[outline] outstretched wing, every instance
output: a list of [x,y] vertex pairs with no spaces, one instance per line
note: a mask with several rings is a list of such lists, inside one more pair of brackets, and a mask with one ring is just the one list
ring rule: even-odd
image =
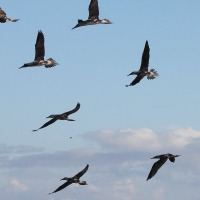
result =
[[149,60],[150,54],[149,55],[150,49],[148,43],[148,41],[146,41],[143,53],[141,62],[140,71],[148,71]]
[[53,123],[58,119],[56,118],[54,118],[52,119],[39,128],[40,129],[33,130],[33,132],[46,127]]
[[51,193],[50,193],[47,195],[54,193],[55,193],[63,189],[73,183],[70,181],[68,181],[66,182],[62,185],[56,189],[56,190]]
[[78,179],[85,174],[89,167],[88,163],[87,166],[81,171],[73,177],[73,179],[76,178]]
[[89,7],[89,15],[88,19],[94,19],[92,20],[96,19],[100,19],[98,18],[99,14],[98,1],[99,0],[91,0]]
[[65,115],[68,116],[73,113],[77,112],[80,108],[80,103],[77,103],[76,107],[72,110],[64,113],[61,115]]
[[168,158],[163,158],[154,163],[149,174],[147,178],[147,181],[153,177],[164,163],[166,162]]
[[0,19],[2,17],[6,17],[6,13],[1,9],[3,8],[0,8]]
[[44,46],[44,35],[41,30],[39,31],[38,32],[38,33],[35,46],[35,60],[40,60],[38,61],[43,60],[44,60],[45,51]]
[[137,75],[135,79],[130,83],[130,86],[132,86],[140,82],[140,80],[142,80],[143,79],[145,75],[139,74],[141,75]]

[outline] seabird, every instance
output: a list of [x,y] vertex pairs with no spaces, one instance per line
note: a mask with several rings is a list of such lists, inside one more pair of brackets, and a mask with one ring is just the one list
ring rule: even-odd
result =
[[98,4],[98,0],[91,0],[89,7],[89,15],[88,20],[84,21],[80,19],[78,19],[78,24],[73,28],[71,29],[79,28],[77,27],[89,25],[104,24],[112,24],[112,22],[111,22],[107,19],[100,20],[99,17],[99,11]]
[[19,19],[8,18],[6,15],[6,14],[2,9],[0,6],[0,22],[3,23],[10,21],[13,22],[17,22]]
[[149,56],[150,49],[148,43],[148,41],[146,41],[142,57],[141,64],[139,71],[134,71],[132,72],[128,75],[126,76],[133,75],[137,75],[137,77],[128,85],[126,85],[126,87],[135,85],[135,84],[139,83],[141,79],[143,79],[146,75],[148,80],[149,78],[150,80],[154,79],[158,76],[159,76],[156,70],[155,72],[155,69],[150,69],[152,70],[148,71],[149,60],[150,54]]
[[50,68],[55,66],[58,65],[54,59],[50,58],[45,61],[44,58],[45,54],[44,39],[44,35],[41,30],[39,31],[38,32],[38,33],[35,46],[35,58],[33,62],[27,63],[26,63],[21,67],[18,69],[28,67],[40,66],[44,65],[46,68]]
[[157,172],[160,168],[167,160],[168,158],[171,162],[175,162],[175,157],[181,156],[179,155],[173,155],[169,153],[166,154],[158,155],[150,159],[159,159],[158,161],[154,163],[149,174],[147,178],[147,181],[153,177]]
[[81,181],[80,178],[82,176],[85,174],[89,167],[88,163],[87,165],[84,169],[74,176],[70,178],[66,177],[65,177],[62,179],[60,180],[67,180],[67,182],[66,182],[55,190],[54,192],[48,194],[48,195],[54,193],[55,193],[63,189],[73,183],[78,183],[80,185],[87,185],[87,182],[85,181]]
[[49,116],[46,118],[52,118],[52,119],[39,128],[35,130],[32,131],[36,131],[38,130],[46,127],[58,120],[62,120],[75,121],[75,120],[68,118],[69,115],[74,113],[78,111],[80,108],[80,103],[77,103],[76,107],[72,110],[64,113],[55,115],[55,114]]

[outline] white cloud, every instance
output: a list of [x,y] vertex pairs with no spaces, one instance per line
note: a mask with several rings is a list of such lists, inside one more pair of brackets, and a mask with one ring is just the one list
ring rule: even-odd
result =
[[28,191],[28,187],[26,185],[19,183],[17,179],[12,179],[9,183],[10,186],[8,187],[7,191],[10,192],[23,192]]
[[195,139],[200,138],[200,131],[197,131],[189,127],[190,128],[177,128],[161,133],[156,133],[150,129],[146,128],[136,129],[137,130],[129,129],[125,129],[117,131],[108,130],[104,130],[96,132],[90,133],[86,133],[82,136],[86,139],[90,139],[95,141],[99,143],[102,147],[110,149],[123,151],[128,150],[128,151],[132,150],[143,151],[143,152],[147,151],[156,151],[165,149],[183,148],[188,145],[195,141]]
[[[127,129],[116,131],[110,130],[93,133],[86,133],[83,137],[99,143],[100,148],[94,147],[78,149],[78,148],[67,151],[59,151],[51,153],[43,152],[35,154],[34,151],[28,155],[13,153],[0,158],[0,170],[1,176],[4,180],[12,177],[16,177],[20,178],[20,182],[26,180],[31,190],[26,194],[30,199],[47,200],[50,198],[57,200],[72,200],[84,198],[91,199],[98,197],[102,199],[130,200],[135,199],[140,200],[144,200],[148,197],[157,200],[168,199],[173,198],[173,192],[181,199],[189,199],[191,195],[199,197],[198,189],[200,184],[199,178],[200,170],[200,163],[198,157],[200,136],[200,132],[190,128],[175,128],[161,133],[157,133],[148,128],[136,129],[138,130]],[[56,181],[65,176],[72,176],[82,169],[86,164],[90,165],[89,169],[82,179],[88,182],[88,185],[82,187],[77,184],[73,184],[64,191],[57,193],[53,196],[41,196],[48,194],[51,188],[54,189],[60,185]],[[154,161],[149,158],[166,152],[183,155],[176,159],[176,163],[167,162],[152,179],[147,182],[146,179]],[[0,199],[10,199],[13,194],[24,195],[28,188],[13,178],[9,186],[10,198],[3,198],[4,189],[4,185],[1,185]],[[183,193],[177,195],[176,191],[179,187],[183,188]],[[172,193],[165,192],[167,187],[172,187]],[[32,194],[36,194],[37,198]]]

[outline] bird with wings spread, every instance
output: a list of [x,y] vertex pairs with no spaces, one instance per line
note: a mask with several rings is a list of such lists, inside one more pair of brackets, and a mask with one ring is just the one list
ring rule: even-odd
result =
[[133,75],[137,75],[135,79],[128,85],[126,85],[126,87],[131,86],[133,86],[138,83],[146,76],[148,77],[146,78],[151,80],[154,79],[158,76],[159,76],[156,70],[155,72],[155,69],[150,69],[152,70],[148,71],[149,60],[150,54],[149,55],[150,50],[149,46],[148,41],[146,41],[144,49],[142,56],[141,65],[139,71],[135,71],[131,72],[128,76]]
[[74,27],[72,29],[78,28],[78,27],[90,25],[103,24],[111,24],[113,23],[108,20],[109,19],[104,19],[100,20],[99,17],[99,13],[98,0],[91,0],[89,7],[89,15],[88,20],[83,21],[85,20],[78,19],[78,24]]
[[169,153],[166,154],[158,155],[150,159],[159,159],[158,161],[154,163],[149,174],[147,178],[147,181],[153,177],[162,166],[167,160],[168,158],[171,162],[175,162],[175,157],[181,156],[179,155],[173,155]]
[[44,128],[57,121],[57,120],[61,120],[76,121],[72,119],[71,119],[68,117],[69,115],[74,113],[78,111],[80,108],[80,103],[77,103],[76,107],[70,111],[60,114],[56,114],[56,115],[54,114],[47,117],[48,118],[52,118],[51,120],[47,122],[42,126],[39,128],[35,130],[32,131],[38,131],[40,129]]
[[82,176],[86,173],[89,167],[88,163],[87,165],[84,169],[74,176],[70,178],[66,177],[65,177],[62,179],[60,180],[67,180],[67,182],[66,182],[62,185],[57,188],[56,190],[51,193],[50,193],[47,195],[54,193],[55,193],[63,189],[73,183],[78,183],[80,185],[87,185],[87,182],[85,181],[81,181],[80,178]]
[[35,46],[35,58],[33,62],[27,63],[26,63],[21,67],[18,69],[28,67],[43,66],[43,64],[46,68],[50,68],[55,66],[59,64],[54,60],[55,59],[50,58],[45,61],[44,59],[45,53],[44,40],[45,42],[44,35],[41,30],[39,31],[38,32],[38,33]]

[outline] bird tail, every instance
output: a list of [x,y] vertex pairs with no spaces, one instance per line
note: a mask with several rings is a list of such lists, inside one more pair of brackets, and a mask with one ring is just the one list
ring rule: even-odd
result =
[[7,20],[13,22],[17,22],[19,19],[7,18]]

